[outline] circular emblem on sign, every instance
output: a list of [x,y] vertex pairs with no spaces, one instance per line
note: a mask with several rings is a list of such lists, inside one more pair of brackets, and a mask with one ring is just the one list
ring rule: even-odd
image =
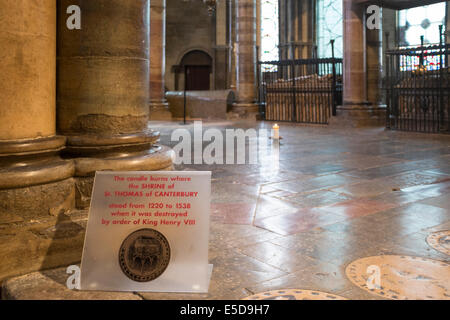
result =
[[164,272],[168,265],[170,260],[170,247],[168,242],[164,235],[155,230],[146,228],[138,230],[128,235],[121,245],[119,253],[119,263],[122,270],[127,277],[134,281],[141,282],[147,282],[156,279]]

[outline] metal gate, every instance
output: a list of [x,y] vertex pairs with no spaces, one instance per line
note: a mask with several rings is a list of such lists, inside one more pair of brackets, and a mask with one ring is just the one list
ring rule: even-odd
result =
[[336,106],[342,102],[342,59],[332,58],[325,59],[308,59],[258,62],[259,72],[259,98],[260,110],[265,120],[287,121],[304,123],[327,124],[331,115],[336,115]]
[[386,51],[386,64],[387,70],[385,87],[387,94],[387,128],[398,130],[433,133],[450,133],[449,115],[450,111],[449,97],[450,91],[450,69],[448,65],[448,56],[450,45],[445,43],[441,39],[441,44],[433,46],[423,46],[407,49]]

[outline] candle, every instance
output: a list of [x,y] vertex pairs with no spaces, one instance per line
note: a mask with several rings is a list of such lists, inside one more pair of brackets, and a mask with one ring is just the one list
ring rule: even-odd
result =
[[279,128],[278,124],[275,124],[273,127],[273,139],[274,139],[278,140],[279,138]]

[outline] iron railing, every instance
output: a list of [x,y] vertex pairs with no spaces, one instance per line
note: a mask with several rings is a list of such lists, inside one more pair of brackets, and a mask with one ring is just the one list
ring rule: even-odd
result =
[[439,45],[424,46],[422,37],[422,45],[414,48],[391,50],[386,52],[386,63],[387,71],[385,81],[385,88],[387,95],[387,128],[397,130],[433,133],[450,133],[450,127],[449,117],[450,111],[450,70],[448,66],[449,44],[444,44],[441,30],[441,41]]
[[336,106],[342,102],[342,59],[332,58],[324,59],[309,59],[262,62],[258,63],[259,100],[260,112],[265,120],[286,121],[306,123],[327,124],[331,116],[336,114]]

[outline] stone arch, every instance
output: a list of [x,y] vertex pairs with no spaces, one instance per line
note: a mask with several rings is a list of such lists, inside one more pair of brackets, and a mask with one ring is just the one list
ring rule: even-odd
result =
[[184,80],[186,76],[186,90],[209,90],[211,87],[211,75],[213,72],[213,59],[209,53],[205,50],[199,49],[191,49],[183,53],[184,54],[178,59],[179,63],[175,71],[176,75],[175,80],[175,87],[179,90],[183,90],[185,85]]

